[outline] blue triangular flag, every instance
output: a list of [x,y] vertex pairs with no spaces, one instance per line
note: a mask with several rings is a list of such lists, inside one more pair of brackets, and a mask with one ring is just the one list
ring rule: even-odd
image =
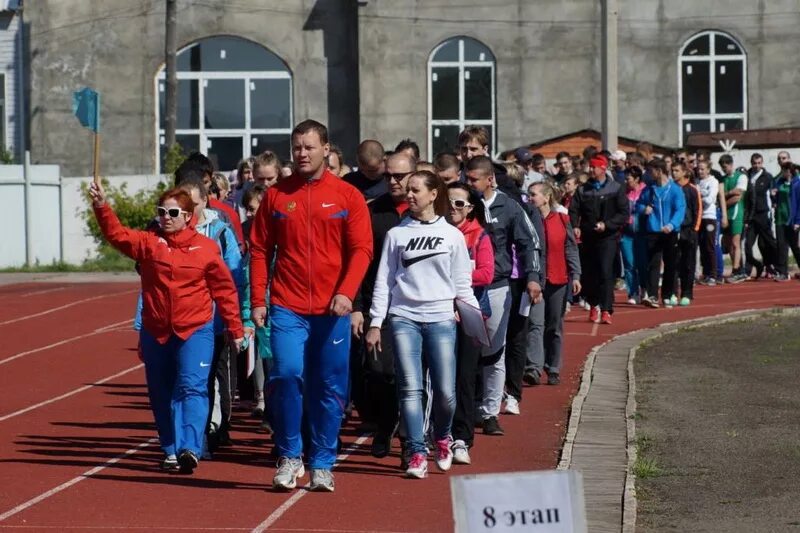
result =
[[84,88],[73,93],[73,112],[80,122],[82,126],[86,127],[99,134],[100,129],[100,94],[88,87]]

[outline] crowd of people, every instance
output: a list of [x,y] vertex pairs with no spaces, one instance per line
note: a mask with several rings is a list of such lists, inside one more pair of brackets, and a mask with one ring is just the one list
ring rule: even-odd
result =
[[[655,308],[691,305],[698,252],[702,263],[698,282],[710,286],[768,276],[777,281],[788,281],[788,250],[800,265],[800,177],[787,152],[781,153],[777,178],[763,168],[763,156],[753,153],[750,169],[735,169],[730,155],[720,156],[718,172],[706,152],[654,155],[646,142],[630,153],[588,147],[579,155],[559,153],[552,168],[544,157],[523,147],[492,160],[488,130],[479,126],[466,127],[458,136],[458,153],[439,153],[430,162],[421,160],[418,145],[408,138],[388,152],[378,140],[364,140],[358,147],[354,170],[347,168],[343,152],[330,144],[325,126],[309,119],[293,128],[290,163],[269,152],[242,161],[231,177],[217,172],[208,157],[194,152],[175,172],[175,186],[161,195],[152,225],[141,230],[123,227],[96,183],[90,189],[98,222],[109,243],[137,261],[142,288],[137,320],[149,396],[164,457],[163,469],[189,473],[223,446],[229,446],[233,404],[248,397],[264,431],[272,433],[277,464],[272,483],[275,490],[292,490],[310,467],[312,491],[334,491],[333,467],[340,445],[340,427],[353,410],[372,431],[371,454],[385,458],[399,441],[401,468],[409,478],[426,478],[429,455],[443,472],[455,464],[471,464],[476,427],[489,436],[504,436],[500,414],[520,415],[524,386],[559,385],[565,313],[583,307],[590,322],[612,324],[615,289],[626,289],[629,304]],[[731,255],[731,272],[723,276],[723,254]]]

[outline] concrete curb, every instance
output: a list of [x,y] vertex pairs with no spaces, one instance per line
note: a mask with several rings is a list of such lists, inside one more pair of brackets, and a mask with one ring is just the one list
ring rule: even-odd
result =
[[[582,438],[588,441],[593,441],[591,430],[587,431],[580,426],[584,408],[593,386],[603,388],[606,376],[595,376],[595,369],[598,359],[620,347],[632,342],[635,344],[629,348],[625,367],[627,387],[624,404],[625,426],[625,454],[627,459],[624,475],[624,485],[610,490],[608,486],[596,487],[586,480],[592,477],[584,475],[584,489],[586,493],[600,493],[618,489],[621,503],[620,530],[624,533],[631,533],[635,532],[637,513],[637,503],[633,468],[637,459],[635,414],[637,409],[636,396],[636,382],[634,363],[638,349],[645,342],[678,332],[687,327],[694,328],[711,326],[739,320],[751,320],[769,314],[800,314],[800,307],[773,307],[761,309],[749,309],[712,317],[700,318],[662,324],[656,327],[638,330],[617,336],[610,340],[591,349],[583,370],[580,388],[573,401],[565,439],[557,469],[562,470],[571,468],[578,433],[582,428]],[[594,529],[590,521],[588,530],[609,530],[599,524]],[[610,411],[621,406],[610,405],[605,410]],[[594,476],[602,479],[607,479],[602,472]]]

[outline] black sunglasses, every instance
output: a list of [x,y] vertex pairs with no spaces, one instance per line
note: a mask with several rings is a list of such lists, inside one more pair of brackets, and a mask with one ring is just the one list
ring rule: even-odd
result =
[[387,179],[392,179],[398,182],[402,181],[404,179],[412,173],[413,172],[399,173],[392,173],[386,172],[382,175]]
[[164,217],[168,216],[171,218],[178,218],[181,213],[186,213],[186,211],[176,207],[170,208],[166,208],[160,206],[156,208],[157,216]]

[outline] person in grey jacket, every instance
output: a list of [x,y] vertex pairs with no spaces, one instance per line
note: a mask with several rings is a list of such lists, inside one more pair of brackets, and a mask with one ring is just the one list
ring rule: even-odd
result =
[[614,289],[614,259],[618,252],[618,244],[619,230],[627,223],[629,216],[629,207],[625,188],[615,181],[607,178],[606,171],[608,164],[604,156],[595,156],[590,162],[592,178],[577,189],[569,208],[569,214],[576,237],[582,240],[581,257],[581,264],[583,268],[583,290],[587,301],[591,307],[589,317],[590,322],[611,324],[613,311]]
[[491,435],[503,435],[504,433],[497,420],[502,402],[506,371],[505,360],[505,343],[508,321],[511,313],[517,313],[519,309],[511,309],[511,296],[508,283],[512,272],[512,243],[520,261],[520,267],[526,280],[526,293],[532,302],[541,301],[544,267],[541,253],[542,247],[531,220],[519,204],[504,193],[494,189],[494,168],[490,159],[484,156],[476,156],[469,160],[465,167],[466,180],[470,188],[482,197],[487,210],[487,221],[491,228],[490,234],[495,250],[495,276],[488,290],[492,315],[487,321],[490,345],[483,348],[483,400],[480,411],[482,416],[484,433]]
[[547,261],[546,280],[544,287],[544,336],[529,337],[529,355],[526,373],[534,373],[538,378],[544,369],[547,373],[548,385],[559,385],[560,379],[563,323],[567,300],[570,289],[576,294],[581,290],[581,267],[576,239],[568,216],[555,210],[557,203],[553,186],[548,183],[536,183],[532,189],[531,202],[539,211],[543,219]]

